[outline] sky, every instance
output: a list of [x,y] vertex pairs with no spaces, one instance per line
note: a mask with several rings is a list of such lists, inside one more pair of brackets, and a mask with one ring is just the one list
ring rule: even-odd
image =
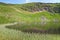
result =
[[60,3],[60,0],[0,0],[0,2],[8,3],[17,4],[27,3],[34,2],[38,2],[49,3]]

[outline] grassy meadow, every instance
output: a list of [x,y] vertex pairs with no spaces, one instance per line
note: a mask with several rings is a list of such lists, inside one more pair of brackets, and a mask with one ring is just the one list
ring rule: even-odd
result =
[[0,25],[0,40],[60,40],[60,34],[47,34],[49,33],[45,34],[35,33],[26,33],[16,30],[4,28],[6,27],[2,25]]

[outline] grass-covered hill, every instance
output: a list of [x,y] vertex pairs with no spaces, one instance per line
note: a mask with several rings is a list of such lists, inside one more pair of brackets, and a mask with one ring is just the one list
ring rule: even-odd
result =
[[[0,2],[0,40],[57,40],[55,39],[60,40],[60,3],[53,3],[55,4],[51,3],[38,3],[40,2],[36,3],[32,3],[20,4],[9,4]],[[27,32],[29,33],[24,33]],[[14,29],[16,30],[13,30]]]
[[40,22],[42,20],[48,20],[46,19],[51,20],[59,19],[60,20],[59,16],[60,18],[60,16],[59,12],[60,14],[60,7],[59,3],[54,3],[56,4],[50,3],[38,3],[40,2],[36,3],[32,3],[20,4],[9,4],[0,2],[0,23],[6,23],[20,21],[18,22],[22,21],[29,22],[34,22],[34,20]]
[[26,11],[33,12],[46,11],[54,13],[60,13],[60,4],[58,3],[41,3],[37,2],[39,3],[32,3],[22,4],[21,6],[19,5],[15,5],[19,7],[16,8],[20,8]]

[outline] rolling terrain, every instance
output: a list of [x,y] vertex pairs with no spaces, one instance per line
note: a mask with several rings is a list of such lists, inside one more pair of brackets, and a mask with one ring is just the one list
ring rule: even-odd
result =
[[12,4],[0,2],[0,40],[60,40],[60,3],[43,3],[37,2],[22,4]]
[[[27,25],[27,28],[29,26],[34,27],[35,27],[35,26],[39,28],[40,26],[40,24],[44,24],[45,22],[48,23],[49,22],[53,23],[57,22],[55,23],[60,22],[60,7],[59,3],[41,3],[37,2],[39,3],[32,2],[34,3],[21,4],[10,4],[2,3],[1,1],[0,6],[0,24],[5,23],[11,23],[18,22],[20,24],[25,25],[23,27]],[[50,28],[50,27],[49,26],[49,28]],[[46,30],[46,29],[45,28],[45,30]]]
[[[27,21],[25,20],[30,21],[30,20],[33,21],[36,19],[37,21],[37,18],[39,22],[41,19],[45,19],[45,18],[49,20],[53,20],[56,19],[60,20],[59,15],[60,17],[60,11],[59,7],[60,9],[59,3],[54,4],[50,3],[52,4],[45,3],[47,4],[43,3],[34,3],[20,4],[8,4],[0,2],[0,23],[5,23],[19,21]],[[27,19],[26,20],[26,18],[27,18]]]

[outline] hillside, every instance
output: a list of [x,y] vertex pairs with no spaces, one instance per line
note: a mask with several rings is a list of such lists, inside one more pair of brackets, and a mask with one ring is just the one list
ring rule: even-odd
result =
[[[43,3],[37,2],[22,4],[12,4],[0,2],[0,40],[60,40],[60,3]],[[12,3],[14,1],[15,3],[16,0],[15,1],[13,0]],[[7,1],[9,0],[5,0]]]
[[22,9],[26,11],[33,12],[37,12],[46,11],[54,13],[60,13],[59,10],[60,12],[60,4],[58,3],[41,3],[37,2],[39,3],[31,3],[23,4],[20,6],[21,5],[16,5],[16,7]]
[[17,22],[24,22],[22,21],[27,22],[41,22],[41,20],[46,20],[44,21],[51,20],[49,21],[54,20],[52,21],[56,20],[54,21],[60,20],[59,16],[60,18],[60,13],[59,15],[60,11],[60,7],[59,3],[54,3],[56,4],[48,3],[50,4],[46,3],[34,3],[20,4],[8,4],[0,2],[0,23],[4,23]]

